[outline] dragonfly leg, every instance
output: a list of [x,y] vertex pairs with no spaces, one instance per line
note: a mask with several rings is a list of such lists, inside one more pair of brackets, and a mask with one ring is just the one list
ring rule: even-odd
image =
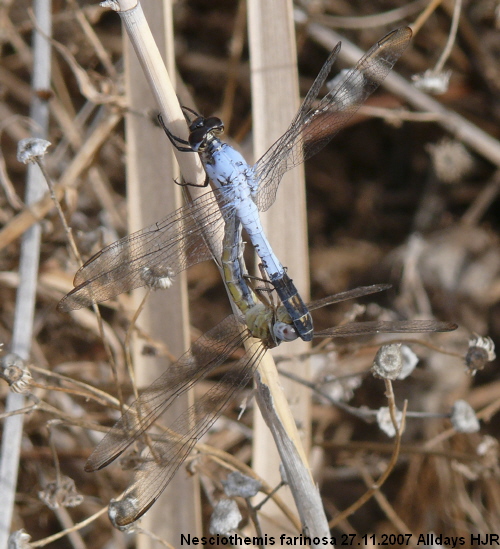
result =
[[[253,288],[259,300],[267,306],[274,308],[274,303],[272,299],[272,292],[274,291],[274,287],[270,287],[271,283],[267,278],[254,276],[247,273],[242,277],[247,281],[257,281],[262,282],[266,286],[258,286]],[[259,264],[259,268],[261,268],[262,273],[262,266],[263,265]],[[263,296],[266,292],[269,297]]]
[[[267,285],[268,286],[272,285],[262,264],[263,263],[258,263],[258,267],[261,273],[261,277],[259,277],[255,275],[251,275],[247,273],[244,277],[248,280],[255,280],[263,283]],[[269,291],[273,291],[273,288],[270,288]],[[285,269],[286,272],[286,266],[284,269]]]
[[254,290],[260,292],[265,292],[270,293],[274,291],[274,287],[270,287],[271,284],[269,280],[259,277],[247,274],[242,277],[247,281],[254,281],[261,282],[266,285],[264,286],[258,286],[254,287]]
[[174,183],[182,187],[191,186],[191,187],[206,188],[209,184],[209,180],[210,182],[208,175],[206,175],[205,180],[203,184],[199,184],[187,182],[180,181],[176,179],[174,179]]
[[[163,118],[161,114],[159,114],[158,117],[159,122],[174,148],[181,152],[195,152],[189,144],[189,142],[179,137],[172,134],[165,124]],[[180,146],[182,145],[188,145],[186,146]]]

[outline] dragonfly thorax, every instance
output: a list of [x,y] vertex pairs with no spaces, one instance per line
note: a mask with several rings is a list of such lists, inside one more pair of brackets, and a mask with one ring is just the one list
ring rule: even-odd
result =
[[224,125],[221,119],[217,117],[212,117],[206,118],[202,116],[198,116],[190,125],[190,132],[188,140],[190,145],[193,150],[199,152],[205,150],[213,139],[218,135],[222,134],[224,130]]

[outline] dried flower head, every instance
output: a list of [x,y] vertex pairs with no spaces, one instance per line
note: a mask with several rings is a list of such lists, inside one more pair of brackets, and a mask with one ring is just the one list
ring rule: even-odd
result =
[[23,528],[14,532],[9,536],[8,541],[7,549],[29,549],[32,547],[30,543],[31,537]]
[[[390,411],[388,407],[381,407],[377,413],[377,421],[379,428],[391,438],[396,435],[396,430],[391,417]],[[403,415],[401,411],[396,411],[396,420],[399,429],[401,425]]]
[[209,530],[211,534],[226,534],[236,529],[243,518],[235,501],[231,499],[220,499],[215,507],[211,517]]
[[67,476],[63,476],[57,481],[51,482],[46,485],[43,490],[39,491],[38,496],[49,508],[54,510],[60,507],[75,507],[79,505],[83,502],[83,496],[77,493],[77,492],[74,480]]
[[0,377],[6,380],[13,392],[20,393],[25,393],[29,392],[32,381],[32,377],[23,360],[16,353],[9,353],[0,358]]
[[465,359],[466,368],[471,375],[475,375],[476,372],[483,369],[487,363],[492,361],[496,358],[494,341],[489,337],[482,337],[476,334],[470,338],[468,350]]
[[458,432],[467,433],[471,433],[479,431],[480,425],[473,408],[464,400],[459,400],[454,403],[452,410],[451,417],[450,418],[454,428]]
[[233,497],[237,496],[245,498],[249,498],[254,496],[258,493],[262,486],[258,480],[245,475],[238,471],[233,471],[228,475],[227,480],[222,482],[225,494],[229,497]]
[[153,266],[143,267],[140,275],[146,286],[154,290],[159,289],[167,289],[172,286],[174,279],[172,270],[169,267],[165,268],[158,266]]
[[497,439],[489,435],[485,435],[480,442],[477,447],[476,451],[478,456],[480,456],[482,465],[493,472],[498,472],[499,468],[499,443]]
[[374,376],[386,379],[395,380],[401,374],[403,367],[403,355],[401,349],[401,344],[390,344],[388,345],[383,345],[378,351],[372,365],[372,372]]
[[474,164],[472,156],[466,148],[461,142],[447,138],[444,138],[437,143],[428,145],[427,150],[431,157],[434,170],[440,181],[449,184],[457,182],[470,172]]
[[424,73],[413,75],[412,80],[415,87],[420,90],[430,94],[437,95],[445,93],[448,89],[451,75],[451,71],[444,71],[436,72],[432,69],[428,69]]
[[500,471],[499,464],[499,444],[497,439],[488,435],[484,435],[476,448],[476,452],[479,459],[465,463],[454,460],[451,463],[453,470],[458,471],[468,480],[474,481],[480,478],[486,479],[493,478],[497,479]]
[[397,378],[399,380],[405,379],[411,375],[419,361],[418,357],[412,350],[409,346],[402,344],[401,346],[401,350],[403,361],[402,369],[400,373]]
[[125,525],[119,523],[124,521],[127,516],[134,515],[136,514],[138,507],[138,501],[132,493],[120,499],[111,499],[108,508],[108,516],[113,526],[120,531],[129,532],[133,532],[136,525],[135,521]]
[[321,395],[316,395],[319,401],[327,403],[331,400],[338,401],[347,402],[351,400],[355,390],[362,384],[362,376],[351,375],[347,376],[338,375],[339,373],[337,369],[338,357],[337,352],[333,351],[331,352],[314,354],[310,358],[311,368],[314,373],[314,378],[321,387]]
[[38,138],[26,138],[21,140],[18,142],[17,155],[17,160],[23,164],[34,163],[45,155],[48,148],[51,144],[49,141]]

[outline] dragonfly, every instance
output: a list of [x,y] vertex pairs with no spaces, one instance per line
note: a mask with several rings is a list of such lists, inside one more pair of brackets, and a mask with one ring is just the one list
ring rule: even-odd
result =
[[[330,73],[341,46],[340,41],[328,57],[288,129],[253,166],[248,165],[241,154],[217,137],[225,130],[222,121],[216,117],[204,117],[184,106],[184,113],[194,113],[195,119],[190,122],[188,142],[175,136],[163,125],[166,133],[174,147],[179,151],[198,153],[204,166],[208,180],[212,181],[215,192],[205,194],[152,225],[109,245],[88,260],[75,275],[74,289],[61,300],[59,309],[66,311],[83,307],[106,300],[138,287],[164,288],[169,286],[176,274],[194,264],[215,257],[220,259],[225,220],[233,216],[238,217],[258,255],[267,274],[300,337],[307,342],[313,338],[312,318],[290,277],[275,255],[263,230],[258,211],[266,211],[274,202],[279,185],[285,172],[307,160],[324,147],[355,113],[366,99],[382,82],[409,44],[413,32],[406,26],[389,33],[372,47],[346,75],[336,87],[328,92],[315,107],[316,99]],[[206,243],[208,236],[216,248],[209,249]]]
[[[156,501],[199,440],[211,427],[228,405],[251,380],[266,351],[299,336],[284,305],[275,308],[269,305],[255,315],[255,323],[247,325],[241,316],[231,315],[198,339],[187,352],[144,391],[103,438],[86,462],[85,471],[92,472],[101,469],[115,460],[143,435],[178,398],[229,360],[244,345],[246,350],[240,357],[198,401],[177,417],[166,431],[151,437],[143,452],[131,485],[116,499],[109,503],[109,516],[115,527],[125,528],[140,518]],[[417,333],[451,331],[457,328],[456,324],[431,320],[412,320],[408,321],[378,321],[354,322],[315,332],[314,337],[342,338],[380,333]],[[315,301],[307,305],[310,311],[332,304],[372,294],[387,289],[390,285],[381,284],[356,288]],[[243,301],[241,307],[252,309],[255,296]],[[236,286],[247,282],[237,274],[233,280]]]

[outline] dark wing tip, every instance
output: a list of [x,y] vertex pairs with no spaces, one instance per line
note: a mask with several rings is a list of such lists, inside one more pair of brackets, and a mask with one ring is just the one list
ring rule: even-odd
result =
[[84,471],[89,473],[94,472],[99,469],[97,469],[87,462],[86,462],[84,466]]
[[439,322],[438,324],[442,325],[442,327],[438,329],[436,329],[436,331],[441,332],[447,332],[454,331],[459,328],[458,324],[449,322]]
[[88,458],[84,466],[84,472],[94,472],[103,469],[111,463],[118,457],[119,453],[114,453],[107,455],[104,460],[101,452],[99,452],[99,444],[91,454]]
[[394,30],[390,32],[381,39],[378,43],[379,46],[383,46],[387,41],[395,42],[396,40],[401,43],[408,42],[411,40],[413,33],[412,29],[406,25],[405,27],[401,27]]
[[72,290],[61,299],[57,306],[57,310],[63,312],[68,312],[90,306],[95,302],[84,292],[82,287],[79,287]]

